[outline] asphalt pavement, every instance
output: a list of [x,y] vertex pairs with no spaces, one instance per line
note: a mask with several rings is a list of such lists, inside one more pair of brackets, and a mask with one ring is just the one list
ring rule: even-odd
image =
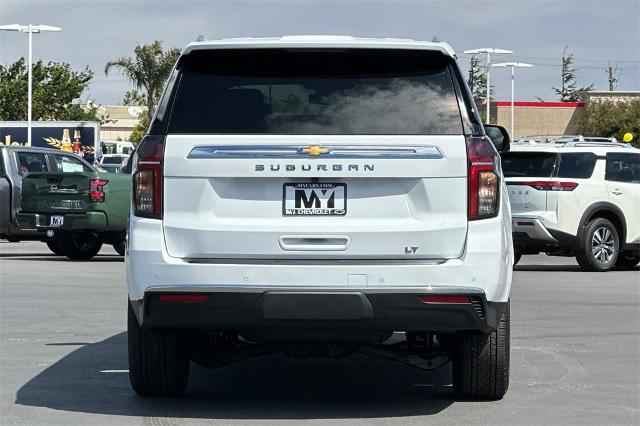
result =
[[194,366],[185,397],[150,399],[137,397],[129,387],[125,328],[127,296],[123,260],[108,246],[92,262],[75,262],[51,254],[45,245],[39,242],[0,243],[0,424],[5,425],[93,425],[288,424],[376,425],[401,424],[458,425],[640,425],[640,270],[603,273],[581,273],[574,259],[526,255],[516,269],[511,297],[512,336],[511,385],[504,400],[492,402],[460,400],[453,397],[449,365],[431,373],[361,353],[339,360],[295,360],[279,354],[245,360],[213,371]]

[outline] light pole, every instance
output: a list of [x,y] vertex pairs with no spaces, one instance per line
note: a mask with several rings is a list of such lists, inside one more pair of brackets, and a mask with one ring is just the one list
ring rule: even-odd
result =
[[496,63],[491,66],[498,67],[511,67],[511,137],[514,138],[514,118],[515,96],[515,68],[520,67],[524,67],[529,68],[534,66],[532,64],[516,62],[506,62],[502,63]]
[[48,31],[52,31],[54,32],[61,31],[61,28],[47,25],[35,25],[29,24],[27,25],[12,24],[8,25],[0,25],[0,30],[11,31],[19,31],[28,33],[28,111],[27,113],[28,117],[27,146],[31,146],[32,108],[32,37],[33,33],[38,33]]
[[487,62],[486,71],[487,79],[486,112],[486,122],[490,124],[490,92],[491,88],[490,83],[490,70],[491,54],[509,54],[514,53],[510,50],[495,48],[476,48],[478,49],[465,50],[464,53],[467,54],[472,54],[487,53]]

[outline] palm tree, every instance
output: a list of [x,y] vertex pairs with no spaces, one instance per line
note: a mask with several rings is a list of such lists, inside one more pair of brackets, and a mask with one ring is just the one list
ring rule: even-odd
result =
[[144,90],[147,106],[147,116],[150,123],[153,115],[154,108],[160,97],[164,83],[168,78],[180,52],[176,47],[163,52],[161,41],[155,41],[147,45],[137,45],[134,51],[135,55],[133,58],[129,57],[122,57],[107,63],[105,67],[105,74],[108,75],[109,71],[113,68],[119,69],[138,89]]

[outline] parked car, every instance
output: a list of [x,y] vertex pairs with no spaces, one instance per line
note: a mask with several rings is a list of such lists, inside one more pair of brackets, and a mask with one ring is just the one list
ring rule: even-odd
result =
[[640,150],[612,142],[567,142],[560,144],[539,145],[524,147],[513,145],[511,152],[502,154],[502,167],[507,183],[513,218],[513,235],[517,262],[521,255],[543,253],[550,255],[575,256],[582,269],[590,271],[607,271],[615,267],[630,268],[640,263]]
[[55,243],[47,238],[45,234],[34,229],[21,229],[17,219],[17,214],[21,207],[21,191],[24,175],[35,172],[58,172],[60,164],[64,163],[67,168],[72,167],[76,170],[92,171],[93,167],[83,159],[73,154],[56,149],[33,147],[27,147],[19,145],[0,145],[0,238],[13,242],[24,240],[40,240],[46,242],[53,251],[58,251]]
[[77,157],[66,156],[54,157],[55,167],[49,171],[31,172],[24,176],[22,183],[21,208],[16,217],[21,230],[37,233],[41,239],[45,239],[51,250],[72,259],[87,260],[95,256],[104,243],[111,244],[120,255],[124,255],[125,247],[125,232],[128,215],[131,190],[131,174],[116,174],[102,172],[83,162],[79,162]]
[[109,172],[114,173],[120,173],[122,169],[126,163],[130,155],[114,154],[104,154],[100,160],[99,167]]
[[[187,385],[190,361],[213,367],[272,345],[293,356],[344,356],[367,344],[384,350],[402,350],[420,357],[445,356],[452,360],[454,390],[461,396],[496,399],[506,394],[509,380],[509,303],[513,258],[509,207],[497,152],[485,132],[451,47],[444,43],[325,36],[230,40],[189,44],[182,52],[150,127],[133,158],[133,204],[128,231],[127,252],[129,374],[133,389],[141,395],[179,395]],[[406,346],[384,345],[395,331],[405,333]]]

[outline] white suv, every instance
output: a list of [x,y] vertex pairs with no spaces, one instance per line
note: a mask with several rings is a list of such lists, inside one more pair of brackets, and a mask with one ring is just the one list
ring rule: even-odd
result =
[[615,268],[631,268],[640,263],[640,150],[622,144],[589,142],[571,142],[563,144],[546,144],[523,147],[513,144],[511,152],[502,154],[502,165],[507,184],[513,217],[514,244],[516,252],[516,263],[522,254],[536,254],[543,251],[549,255],[575,256],[580,266],[587,271],[605,271]]
[[[497,151],[485,134],[452,50],[447,44],[391,39],[360,39],[349,37],[311,36],[261,39],[237,39],[189,44],[183,51],[146,136],[140,144],[133,160],[133,197],[126,262],[129,297],[129,368],[132,387],[141,395],[180,394],[187,384],[190,361],[211,367],[276,348],[294,356],[344,356],[364,345],[433,360],[445,356],[453,359],[453,385],[458,394],[476,398],[501,398],[507,390],[509,375],[509,299],[513,259],[510,212]],[[404,335],[404,344],[389,344]]]

